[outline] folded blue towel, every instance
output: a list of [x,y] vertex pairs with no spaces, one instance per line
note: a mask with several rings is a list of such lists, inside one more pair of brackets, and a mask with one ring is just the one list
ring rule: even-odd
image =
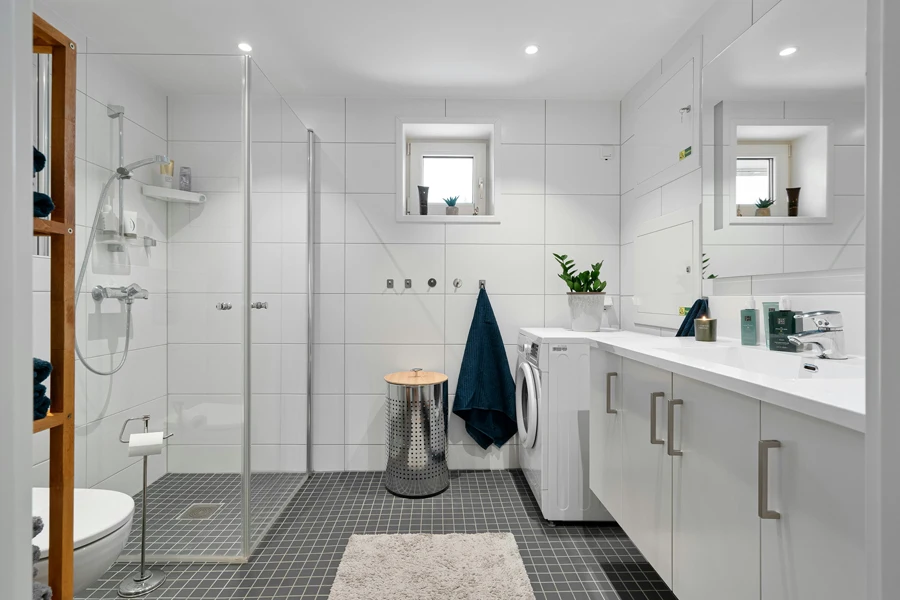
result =
[[52,365],[47,361],[33,357],[33,369],[34,383],[39,384],[48,378],[52,371]]
[[694,320],[709,315],[708,299],[700,299],[695,301],[690,310],[685,317],[681,325],[676,334],[676,337],[692,337],[695,335],[694,326]]
[[36,147],[33,147],[33,171],[35,174],[42,171],[45,167],[46,163],[46,158],[44,154],[39,151]]
[[466,431],[484,450],[493,444],[501,448],[517,431],[515,400],[515,384],[509,369],[508,359],[500,332],[486,291],[482,289],[479,294],[465,349],[459,377],[453,411],[466,422]]
[[33,409],[33,420],[38,420],[46,417],[51,405],[51,401],[46,395],[47,387],[41,384],[34,384]]
[[33,216],[40,218],[47,217],[54,210],[55,206],[51,198],[45,194],[38,192],[33,192]]

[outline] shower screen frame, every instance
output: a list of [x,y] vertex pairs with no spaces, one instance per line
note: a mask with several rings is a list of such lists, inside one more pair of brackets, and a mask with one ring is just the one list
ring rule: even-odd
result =
[[[241,397],[240,460],[219,471],[214,468],[208,471],[232,473],[238,468],[241,478],[239,488],[241,515],[240,528],[236,523],[230,531],[240,535],[240,545],[230,554],[200,554],[148,552],[147,559],[153,562],[206,562],[239,563],[247,562],[292,498],[307,484],[312,474],[312,427],[313,347],[312,338],[314,315],[314,198],[314,133],[300,121],[249,54],[177,54],[100,52],[84,54],[87,66],[92,57],[107,57],[127,61],[131,56],[138,60],[175,60],[190,68],[190,59],[233,59],[241,72],[240,147],[240,183],[239,192],[243,225],[234,240],[241,239],[243,246],[240,254],[243,261],[241,298],[243,306],[240,325],[241,335]],[[254,84],[270,97],[279,99],[283,117],[300,123],[299,137],[290,139],[291,143],[306,143],[307,155],[305,159],[306,181],[299,179],[299,186],[305,188],[307,207],[307,320],[306,355],[307,373],[305,410],[306,419],[305,442],[294,446],[305,447],[305,460],[300,459],[295,472],[285,471],[297,476],[296,481],[259,513],[257,522],[252,522],[255,512],[251,483],[253,457],[252,420],[252,382],[253,331],[251,306],[253,297],[253,196],[254,122]],[[238,92],[236,80],[228,79],[234,85],[230,97],[235,101]],[[124,553],[120,560],[132,562],[137,557]],[[167,145],[181,141],[166,135]],[[172,117],[169,111],[165,128],[170,127]],[[172,94],[166,94],[170,112]],[[293,393],[299,396],[303,394],[302,387]],[[178,394],[167,387],[167,395]],[[288,140],[282,130],[282,144]],[[171,405],[166,403],[166,410],[171,414]],[[228,76],[236,78],[238,73],[233,72]],[[85,90],[89,90],[89,80],[85,84]]]

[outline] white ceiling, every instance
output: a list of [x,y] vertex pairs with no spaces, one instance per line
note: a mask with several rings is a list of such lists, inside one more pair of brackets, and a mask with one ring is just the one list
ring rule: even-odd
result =
[[[865,85],[866,37],[866,0],[783,0],[704,69],[703,74],[704,107],[722,100],[862,100]],[[780,50],[791,46],[799,48],[795,54],[785,57],[779,55]]]
[[[195,53],[236,53],[238,41],[251,42],[255,60],[284,95],[533,98],[593,98],[620,99],[716,0],[189,0],[45,0],[39,5],[48,7],[89,37],[88,52]],[[531,57],[523,52],[527,44],[539,44],[541,52]]]

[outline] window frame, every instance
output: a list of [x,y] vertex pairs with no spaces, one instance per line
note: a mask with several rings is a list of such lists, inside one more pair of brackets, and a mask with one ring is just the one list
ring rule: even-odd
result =
[[[407,155],[407,192],[406,205],[411,214],[418,214],[413,210],[418,207],[417,188],[424,174],[424,158],[429,157],[469,157],[473,158],[472,207],[478,207],[478,215],[485,215],[487,206],[487,166],[488,144],[487,140],[409,140]],[[428,210],[429,214],[444,214],[445,210],[439,210],[447,205],[442,200],[429,197]],[[463,207],[469,204],[457,205]]]
[[[758,155],[758,156],[742,154],[736,157],[736,177],[737,175],[737,165],[742,161],[767,161],[769,165],[768,172],[768,191],[767,198],[774,199],[776,195],[775,193],[778,164],[777,157],[766,155]],[[742,205],[755,204],[755,202],[741,202],[735,193],[735,204],[739,206]]]

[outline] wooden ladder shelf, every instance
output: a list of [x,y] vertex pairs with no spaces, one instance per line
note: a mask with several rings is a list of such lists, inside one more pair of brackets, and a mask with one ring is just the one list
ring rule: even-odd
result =
[[33,15],[33,52],[52,55],[50,174],[50,194],[56,206],[49,220],[34,219],[34,236],[50,236],[50,359],[53,369],[50,379],[51,410],[46,418],[34,422],[34,433],[50,430],[49,485],[50,489],[49,542],[49,584],[53,591],[54,600],[73,600],[74,444],[75,362],[75,143],[76,121],[76,46],[72,41],[37,15]]

